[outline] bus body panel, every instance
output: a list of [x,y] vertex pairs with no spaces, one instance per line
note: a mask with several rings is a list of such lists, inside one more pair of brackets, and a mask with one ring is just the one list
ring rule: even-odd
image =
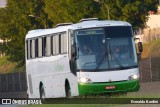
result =
[[[42,83],[44,88],[45,93],[45,97],[48,98],[65,97],[65,81],[68,80],[71,90],[71,95],[73,96],[77,96],[78,94],[78,87],[77,80],[76,76],[71,73],[70,70],[69,63],[67,63],[68,57],[67,59],[66,55],[58,55],[60,56],[55,58],[55,56],[51,57],[47,57],[42,59],[34,59],[31,61],[27,61],[27,68],[30,68],[28,69],[27,70],[27,75],[32,75],[31,78],[32,84],[28,84],[30,90],[30,86],[31,88],[32,86],[33,94],[32,93],[31,95],[29,91],[29,96],[31,98],[38,98],[40,97],[39,92],[40,83]],[[28,83],[30,83],[29,80]]]
[[83,83],[79,82],[79,93],[80,95],[91,94],[105,93],[114,92],[121,92],[134,91],[138,91],[140,86],[139,84],[139,80],[138,79],[134,80],[130,80],[129,77],[133,75],[135,75],[139,76],[139,70],[138,68],[134,68],[134,69],[121,70],[117,71],[113,71],[97,72],[77,72],[78,78],[79,79],[86,78],[91,80],[91,82],[87,83]]
[[118,70],[112,71],[99,71],[95,72],[97,71],[91,72],[92,71],[88,72],[77,72],[77,77],[80,78],[87,78],[91,79],[91,82],[112,82],[121,81],[128,80],[129,76],[134,75],[138,75],[139,77],[139,70],[138,68],[134,68],[134,69]]
[[123,92],[134,92],[139,90],[140,86],[139,82],[141,81],[137,80],[129,80],[127,81],[111,82],[94,83],[81,83],[77,84],[79,85],[79,95],[94,94],[104,94],[108,93]]

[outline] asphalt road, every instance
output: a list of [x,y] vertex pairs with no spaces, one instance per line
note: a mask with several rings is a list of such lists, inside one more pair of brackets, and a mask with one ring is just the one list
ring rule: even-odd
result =
[[[141,86],[139,91],[137,92],[131,92],[126,95],[122,96],[124,98],[160,98],[160,81],[156,82],[151,82],[141,83]],[[160,107],[160,104],[120,104],[118,105],[113,105],[113,107]],[[0,107],[17,107],[17,105],[0,105]],[[104,107],[108,107],[106,106],[101,106]]]

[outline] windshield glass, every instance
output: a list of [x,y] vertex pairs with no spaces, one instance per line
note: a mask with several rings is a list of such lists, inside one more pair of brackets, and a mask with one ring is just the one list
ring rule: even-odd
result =
[[76,43],[77,59],[76,61],[77,65],[77,69],[80,70],[97,70],[95,71],[103,70],[122,69],[126,69],[132,67],[137,67],[137,60],[134,42],[133,39],[131,27],[124,27],[120,26],[118,27],[107,27],[103,28],[87,29],[79,30],[75,31],[75,39]]

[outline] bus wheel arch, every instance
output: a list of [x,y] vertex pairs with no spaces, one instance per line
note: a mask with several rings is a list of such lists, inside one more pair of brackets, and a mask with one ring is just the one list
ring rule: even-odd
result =
[[66,79],[65,82],[65,93],[67,98],[70,98],[71,96],[71,89],[68,79]]
[[45,95],[44,86],[42,82],[40,82],[39,87],[39,89],[40,99],[44,99],[45,97]]

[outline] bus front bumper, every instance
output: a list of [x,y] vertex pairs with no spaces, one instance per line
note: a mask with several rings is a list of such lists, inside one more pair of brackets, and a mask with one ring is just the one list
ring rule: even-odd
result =
[[138,91],[140,87],[139,80],[129,80],[127,81],[116,82],[104,83],[78,83],[79,93],[79,95],[94,94],[110,93],[119,92],[131,92]]

